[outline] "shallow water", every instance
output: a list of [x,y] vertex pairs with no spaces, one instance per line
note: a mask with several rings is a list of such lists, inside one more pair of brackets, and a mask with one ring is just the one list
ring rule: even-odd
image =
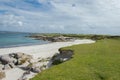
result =
[[25,37],[26,36],[30,35],[30,33],[24,33],[10,32],[0,32],[0,48],[11,47],[24,46],[30,45],[43,44],[50,43],[47,41],[39,40],[35,40],[31,38]]

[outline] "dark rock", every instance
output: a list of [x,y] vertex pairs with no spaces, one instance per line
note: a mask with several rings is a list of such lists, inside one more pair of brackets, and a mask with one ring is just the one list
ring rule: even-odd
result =
[[0,57],[0,61],[3,62],[1,63],[5,65],[6,64],[13,62],[13,58],[12,58],[8,55],[3,55],[1,56]]
[[53,56],[51,60],[53,65],[59,64],[72,58],[73,54],[74,54],[72,50],[65,50],[59,49],[59,51],[60,53]]
[[9,63],[9,65],[11,68],[15,68],[15,64],[13,63]]
[[63,58],[71,58],[74,53],[73,54],[73,50],[65,50],[59,49],[59,51],[62,59]]

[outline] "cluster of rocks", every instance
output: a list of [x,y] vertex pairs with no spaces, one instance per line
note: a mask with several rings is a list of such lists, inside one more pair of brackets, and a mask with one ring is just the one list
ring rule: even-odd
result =
[[21,65],[26,62],[31,60],[33,58],[31,57],[33,56],[22,53],[10,53],[12,54],[1,55],[0,58],[0,70],[5,70],[13,68],[19,65]]
[[73,52],[72,50],[65,50],[59,49],[59,52],[61,52],[55,55],[51,58],[49,57],[45,59],[41,58],[35,59],[34,60],[32,56],[24,53],[13,53],[2,55],[0,57],[0,80],[5,77],[5,73],[4,70],[6,70],[11,69],[16,67],[21,69],[25,70],[25,72],[19,80],[26,80],[26,75],[30,74],[30,72],[37,73],[41,72],[41,71],[46,69],[52,66],[52,65],[56,65],[68,60],[72,58]]
[[64,42],[74,40],[74,38],[70,37],[58,36],[51,36],[53,37],[49,36],[39,35],[30,35],[32,36],[28,36],[37,40],[41,40],[54,42]]
[[22,65],[20,68],[24,70],[25,70],[25,71],[21,77],[20,76],[19,80],[29,80],[27,78],[27,74],[28,76],[31,72],[34,73],[39,73],[44,70],[50,67],[47,66],[50,60],[50,58],[42,59],[44,58],[39,58],[39,59],[32,61],[28,62],[30,63],[25,63],[25,65]]
[[0,57],[0,76],[2,75],[4,77],[0,77],[0,80],[1,79],[5,77],[5,72],[3,71],[14,68],[25,63],[30,61],[32,58],[32,56],[22,53],[10,53],[12,54],[8,54],[2,55]]
[[44,58],[32,59],[34,58],[30,55],[23,53],[19,53],[21,52],[17,53],[13,53],[2,55],[0,57],[0,80],[3,78],[5,78],[6,74],[5,76],[5,70],[8,70],[14,68],[19,68],[25,71],[25,72],[19,80],[26,80],[26,75],[30,74],[30,72],[38,73],[41,72],[41,71],[46,69],[47,67],[48,69],[47,65],[49,62],[51,58],[42,59]]
[[36,73],[42,72],[41,71],[46,69],[47,67],[48,69],[47,65],[49,62],[51,58],[47,59],[49,58],[43,59],[44,58],[40,58],[35,61],[30,61],[29,64],[25,65],[27,66],[22,66],[22,69]]

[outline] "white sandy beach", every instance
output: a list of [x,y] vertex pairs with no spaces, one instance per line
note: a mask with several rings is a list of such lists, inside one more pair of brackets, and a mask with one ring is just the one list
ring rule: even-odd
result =
[[[52,57],[55,53],[58,53],[58,49],[62,47],[70,46],[78,44],[86,44],[93,43],[96,41],[85,39],[81,40],[77,40],[69,42],[57,42],[46,44],[40,45],[26,46],[18,47],[8,48],[4,48],[0,49],[0,55],[9,54],[9,53],[22,52],[33,56],[34,59],[41,57],[42,58]],[[22,71],[22,70],[18,68],[13,68],[15,69],[7,70],[6,73],[6,78],[3,80],[18,80],[18,77],[19,79],[22,73],[23,75],[24,71]]]

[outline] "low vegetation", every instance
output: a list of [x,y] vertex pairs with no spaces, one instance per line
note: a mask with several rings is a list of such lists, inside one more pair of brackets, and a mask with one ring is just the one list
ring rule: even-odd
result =
[[87,35],[83,34],[67,34],[53,33],[35,33],[37,34],[33,33],[35,34],[31,34],[32,37],[37,36],[35,37],[39,36],[38,37],[42,35],[42,36],[53,37],[61,36],[68,37],[76,38],[85,39],[99,40],[104,39],[114,39],[112,38],[116,39],[120,38],[120,36],[116,36],[106,35],[95,35],[91,34]]
[[58,65],[55,65],[49,69],[46,70],[40,73],[30,80],[120,80],[120,39],[102,39],[104,40],[100,40],[93,44],[87,44],[77,45],[69,47],[64,48],[62,49],[67,49],[73,50],[75,54],[74,55],[72,59],[66,62],[62,63]]

